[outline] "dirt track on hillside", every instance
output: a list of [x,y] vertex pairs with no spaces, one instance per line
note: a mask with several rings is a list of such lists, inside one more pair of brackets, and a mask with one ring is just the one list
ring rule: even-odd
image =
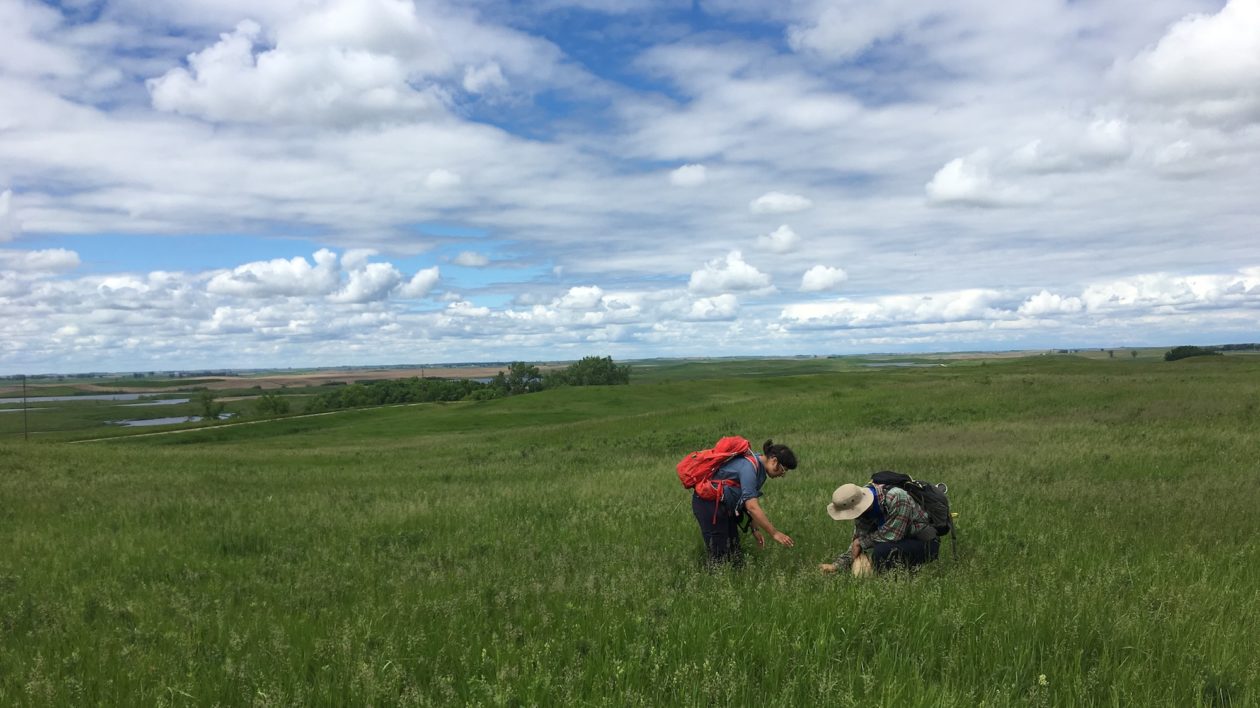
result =
[[115,441],[164,435],[173,435],[194,433],[239,426],[265,424],[314,417],[351,413],[368,410],[426,405],[425,403],[407,403],[376,406],[284,416],[272,418],[223,423],[190,428],[94,438],[68,441],[68,444],[72,444]]

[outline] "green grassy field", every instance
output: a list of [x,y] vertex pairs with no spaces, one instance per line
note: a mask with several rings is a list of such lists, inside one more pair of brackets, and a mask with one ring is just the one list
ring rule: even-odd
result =
[[[157,427],[151,429],[127,428],[111,424],[111,421],[176,417],[200,416],[203,410],[195,401],[168,405],[127,405],[141,401],[120,402],[95,400],[46,402],[32,397],[24,416],[21,404],[6,404],[0,407],[7,412],[0,413],[0,440],[21,441],[28,437],[37,441],[62,441],[93,437],[122,436],[158,430],[177,428],[201,427],[200,422]],[[223,404],[225,412],[246,416],[253,412],[249,401],[230,401]],[[173,395],[169,397],[189,398],[185,396]]]
[[[501,400],[364,410],[171,435],[78,444],[0,442],[0,704],[9,705],[465,705],[1017,705],[1216,706],[1260,703],[1260,543],[1260,439],[1260,357],[1219,357],[1170,363],[1118,357],[1112,361],[1054,357],[939,367],[835,371],[792,375],[684,368],[628,387],[562,389]],[[961,531],[959,559],[944,557],[920,572],[864,580],[821,576],[816,569],[846,545],[850,528],[823,512],[832,488],[888,467],[949,484]],[[702,571],[699,533],[672,467],[681,455],[731,433],[788,443],[800,455],[800,468],[767,484],[764,507],[798,546],[758,549],[740,571]]]

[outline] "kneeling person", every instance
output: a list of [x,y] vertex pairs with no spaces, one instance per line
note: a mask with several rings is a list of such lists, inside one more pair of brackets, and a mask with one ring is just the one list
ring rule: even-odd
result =
[[848,568],[859,557],[866,556],[877,573],[898,565],[913,567],[935,559],[939,551],[939,539],[924,510],[903,489],[875,484],[864,486],[845,484],[834,491],[832,501],[827,507],[828,514],[837,521],[854,520],[854,530],[850,547],[832,564],[823,564],[819,567],[825,572],[834,572]]

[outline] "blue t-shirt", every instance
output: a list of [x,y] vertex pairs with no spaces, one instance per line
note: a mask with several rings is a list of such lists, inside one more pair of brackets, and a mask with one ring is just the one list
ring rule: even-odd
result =
[[755,466],[745,457],[741,455],[724,464],[711,476],[715,479],[729,479],[738,481],[740,489],[727,488],[723,498],[723,505],[734,511],[742,510],[748,500],[762,496],[761,489],[767,478],[767,472],[760,455],[754,454],[754,458],[758,461]]

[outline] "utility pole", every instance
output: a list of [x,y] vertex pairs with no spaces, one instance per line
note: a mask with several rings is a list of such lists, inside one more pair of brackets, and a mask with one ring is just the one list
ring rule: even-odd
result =
[[23,415],[24,429],[24,441],[29,441],[29,431],[28,424],[27,403],[26,376],[23,373],[22,378]]

